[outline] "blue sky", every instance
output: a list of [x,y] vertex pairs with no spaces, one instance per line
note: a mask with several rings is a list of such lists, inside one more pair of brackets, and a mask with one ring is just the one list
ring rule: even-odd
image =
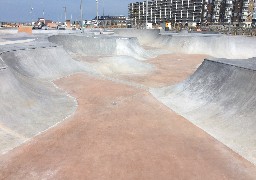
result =
[[[80,15],[79,9],[80,5],[80,0],[0,0],[0,21],[23,22],[28,22],[37,20],[38,17],[43,17],[43,9],[45,13],[44,16],[46,17],[44,18],[59,21],[64,20],[64,11],[63,7],[66,6],[67,8],[67,19],[70,19],[72,13],[72,19],[74,20],[79,19]],[[128,9],[128,3],[135,2],[135,0],[99,0],[99,15],[102,15],[103,9],[103,1],[105,5],[105,15],[127,15]],[[96,15],[96,0],[83,0],[84,18],[87,19],[93,19]],[[31,13],[31,7],[33,7],[33,11]]]

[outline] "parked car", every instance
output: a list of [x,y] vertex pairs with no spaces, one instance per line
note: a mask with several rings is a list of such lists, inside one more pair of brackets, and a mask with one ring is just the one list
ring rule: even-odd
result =
[[49,29],[48,26],[43,26],[42,29],[44,30],[48,30]]
[[56,28],[59,30],[65,30],[66,28],[66,26],[64,25],[60,25]]

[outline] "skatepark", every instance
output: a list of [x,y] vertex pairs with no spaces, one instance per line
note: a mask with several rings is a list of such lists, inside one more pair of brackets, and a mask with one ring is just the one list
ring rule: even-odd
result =
[[68,32],[36,32],[31,35],[0,31],[0,102],[0,179],[256,179],[256,124],[255,119],[256,91],[256,37],[230,36],[221,34],[191,33],[186,32],[161,34],[159,30],[127,29],[115,29],[106,33],[100,31]]

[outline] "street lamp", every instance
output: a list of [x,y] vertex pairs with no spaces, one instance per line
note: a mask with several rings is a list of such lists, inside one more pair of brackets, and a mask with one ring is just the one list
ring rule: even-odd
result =
[[80,19],[81,23],[80,21],[81,27],[82,29],[83,26],[83,10],[82,6],[83,4],[83,0],[81,0],[80,3]]
[[31,18],[31,24],[33,27],[33,7],[31,7],[30,12],[29,11]]
[[103,27],[105,31],[105,17],[104,12],[105,14],[105,9],[104,4],[105,6],[104,1],[104,0],[103,1]]
[[96,14],[97,22],[96,20],[97,26],[98,28],[98,19],[99,21],[98,14],[98,0],[96,0]]

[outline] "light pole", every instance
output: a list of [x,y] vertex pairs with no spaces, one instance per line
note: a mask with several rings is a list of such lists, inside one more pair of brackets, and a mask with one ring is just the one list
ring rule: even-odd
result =
[[148,29],[147,24],[148,26],[148,0],[146,0],[146,29]]
[[98,15],[98,0],[96,0],[96,16],[97,20],[96,22],[97,24],[97,28],[98,26],[98,18],[99,20]]
[[67,7],[65,7],[67,6],[63,7],[64,11],[65,21],[66,23],[67,17]]
[[105,14],[104,16],[105,9],[104,4],[104,0],[103,1],[103,27],[105,31]]
[[81,0],[80,3],[80,19],[81,23],[80,21],[81,27],[82,29],[83,26],[83,7],[82,9],[83,5],[82,7],[83,3],[83,0]]
[[33,7],[31,7],[30,12],[31,20],[31,24],[33,27]]

